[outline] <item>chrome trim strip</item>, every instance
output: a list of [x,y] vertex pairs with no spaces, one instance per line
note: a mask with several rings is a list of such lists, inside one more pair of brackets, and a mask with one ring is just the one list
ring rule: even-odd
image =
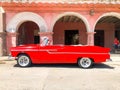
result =
[[107,53],[94,53],[90,52],[92,53],[84,52],[52,52],[48,51],[49,54],[109,54]]
[[31,50],[26,49],[28,50],[10,50],[12,51],[16,51],[20,52],[23,51],[21,52],[30,51],[30,52],[34,51],[38,52],[39,51],[48,51],[46,52],[51,51],[56,51],[57,53],[57,49],[46,49],[34,50],[29,49]]

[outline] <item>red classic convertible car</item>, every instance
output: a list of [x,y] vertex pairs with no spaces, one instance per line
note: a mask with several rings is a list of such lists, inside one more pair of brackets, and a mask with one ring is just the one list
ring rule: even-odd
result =
[[110,50],[109,48],[105,48],[96,46],[88,46],[72,45],[41,45],[33,44],[31,45],[23,45],[15,47],[12,47],[11,50],[11,56],[15,58],[17,61],[18,65],[22,67],[27,67],[32,65],[30,64],[47,64],[64,63],[77,63],[78,65],[79,66],[83,68],[87,68],[91,67],[93,63],[99,63],[104,62],[108,60],[110,60],[110,53],[109,55]]

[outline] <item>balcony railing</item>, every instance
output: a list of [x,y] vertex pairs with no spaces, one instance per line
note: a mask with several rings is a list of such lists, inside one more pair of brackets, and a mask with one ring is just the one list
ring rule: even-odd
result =
[[37,3],[41,2],[42,3],[64,3],[62,4],[67,3],[71,4],[84,3],[101,3],[110,4],[108,3],[116,4],[120,4],[120,0],[0,0],[0,2],[13,2],[20,3],[18,2],[22,3],[26,3],[26,2],[30,3],[34,2]]

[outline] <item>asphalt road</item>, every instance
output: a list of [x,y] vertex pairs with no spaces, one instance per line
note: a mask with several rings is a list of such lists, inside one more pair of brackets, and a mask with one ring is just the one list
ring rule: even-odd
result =
[[69,65],[65,64],[57,65],[33,65],[32,67],[26,68],[21,68],[16,65],[16,61],[12,60],[6,60],[3,62],[5,62],[4,64],[0,64],[0,90],[120,90],[120,62],[109,62],[105,63],[97,64],[94,65],[93,68],[88,69],[84,69],[80,68],[76,65],[73,64]]

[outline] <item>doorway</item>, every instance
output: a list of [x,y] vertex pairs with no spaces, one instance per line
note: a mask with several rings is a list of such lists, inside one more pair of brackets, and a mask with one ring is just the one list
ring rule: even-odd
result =
[[79,30],[66,30],[64,31],[65,35],[65,45],[75,45],[79,44]]
[[39,36],[34,36],[34,44],[39,44],[40,38]]
[[39,29],[39,28],[37,24],[31,21],[25,21],[27,22],[23,22],[18,29],[18,34],[19,32],[18,39],[18,45],[25,44],[38,44],[40,40],[39,33],[38,35]]
[[95,30],[96,34],[94,36],[94,43],[96,46],[100,46],[104,47],[104,30]]
[[120,42],[120,30],[115,30],[115,36]]

